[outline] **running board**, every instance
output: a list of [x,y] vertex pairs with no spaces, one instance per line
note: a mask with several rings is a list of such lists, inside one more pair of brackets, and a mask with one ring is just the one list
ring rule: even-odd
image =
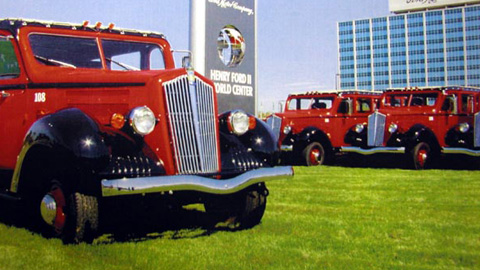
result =
[[3,200],[13,201],[17,201],[17,202],[21,200],[21,198],[17,196],[12,195],[7,193],[1,193],[0,191],[0,199]]
[[358,147],[341,147],[340,150],[341,152],[356,153],[365,155],[369,155],[381,153],[401,154],[405,153],[405,147],[379,147],[371,148],[367,149]]
[[480,150],[474,150],[466,148],[443,148],[442,151],[442,153],[447,154],[463,154],[476,157],[480,157]]

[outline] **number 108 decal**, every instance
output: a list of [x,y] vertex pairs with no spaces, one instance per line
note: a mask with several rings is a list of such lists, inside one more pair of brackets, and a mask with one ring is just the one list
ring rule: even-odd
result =
[[46,93],[44,92],[41,92],[33,94],[35,95],[34,98],[34,102],[46,102]]

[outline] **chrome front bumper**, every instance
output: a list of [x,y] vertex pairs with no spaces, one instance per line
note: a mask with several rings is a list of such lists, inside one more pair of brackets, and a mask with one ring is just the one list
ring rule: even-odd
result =
[[178,191],[195,191],[213,194],[231,194],[242,190],[252,185],[263,182],[275,180],[288,179],[292,178],[294,173],[292,166],[282,166],[284,167],[262,168],[246,172],[236,177],[224,180],[220,180],[192,175],[185,175],[163,176],[117,179],[111,180],[101,180],[102,195],[105,197],[136,194],[159,193]]

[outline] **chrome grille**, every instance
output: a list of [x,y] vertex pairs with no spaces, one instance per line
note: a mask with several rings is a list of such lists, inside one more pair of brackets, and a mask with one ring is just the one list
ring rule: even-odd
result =
[[368,146],[381,146],[383,145],[386,117],[385,115],[378,112],[376,112],[368,116]]
[[212,87],[196,77],[194,84],[190,84],[186,74],[168,82],[164,83],[164,89],[166,98],[169,124],[172,137],[176,166],[179,174],[215,173],[219,171],[217,137],[217,124],[215,112],[214,96],[214,92]]
[[282,119],[279,117],[275,115],[273,115],[267,119],[267,125],[272,129],[273,133],[275,136],[275,140],[278,141],[280,134],[281,125]]

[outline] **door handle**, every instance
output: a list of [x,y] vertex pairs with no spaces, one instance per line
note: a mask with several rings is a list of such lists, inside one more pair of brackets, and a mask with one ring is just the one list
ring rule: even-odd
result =
[[11,96],[12,95],[4,91],[1,91],[1,95],[2,99],[6,98]]

